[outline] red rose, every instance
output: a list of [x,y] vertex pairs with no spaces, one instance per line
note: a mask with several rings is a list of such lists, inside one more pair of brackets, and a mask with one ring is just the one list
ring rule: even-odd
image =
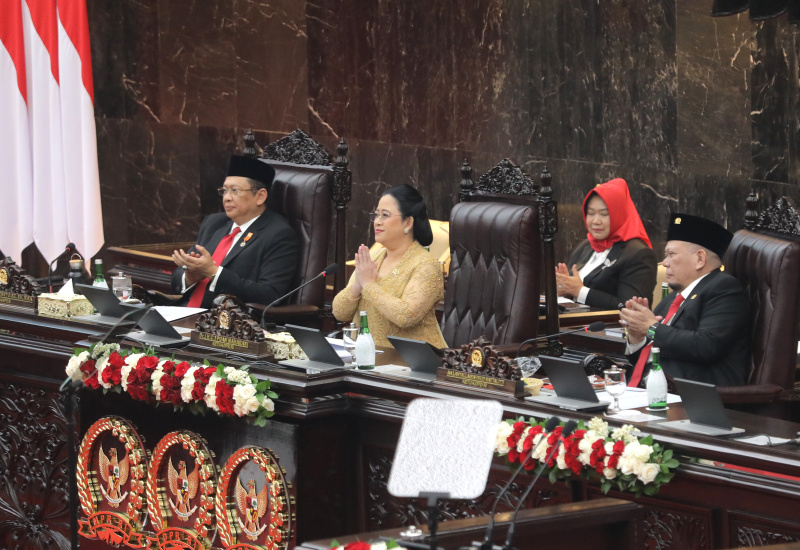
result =
[[175,371],[175,375],[179,378],[183,378],[186,374],[191,366],[187,361],[183,361],[177,365],[176,364]]
[[163,372],[170,374],[175,370],[175,363],[172,361],[167,361],[163,363],[162,368]]
[[158,358],[154,356],[142,356],[137,363],[137,367],[141,367],[151,372],[152,373],[158,365]]
[[616,454],[620,454],[624,453],[625,445],[624,441],[620,440],[620,441],[615,442],[613,446],[613,452]]
[[80,367],[80,372],[81,370],[83,380],[86,385],[93,389],[98,389],[100,385],[97,379],[96,360],[90,359],[82,364]]
[[216,399],[216,403],[221,413],[226,414],[234,414],[233,387],[228,385],[225,380],[219,380],[216,385],[215,389]]

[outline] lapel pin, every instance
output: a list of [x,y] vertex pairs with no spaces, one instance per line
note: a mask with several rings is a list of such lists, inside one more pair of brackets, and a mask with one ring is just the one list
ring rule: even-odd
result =
[[690,299],[695,299],[697,295],[698,294],[693,294]]

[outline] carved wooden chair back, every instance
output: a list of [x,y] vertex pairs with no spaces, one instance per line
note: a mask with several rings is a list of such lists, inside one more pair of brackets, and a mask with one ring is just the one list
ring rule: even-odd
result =
[[763,404],[759,408],[749,407],[752,411],[784,417],[787,409],[774,402],[793,398],[797,358],[797,331],[800,312],[800,218],[790,198],[782,197],[771,207],[758,214],[755,210],[756,196],[752,192],[748,198],[745,229],[736,232],[724,259],[725,269],[741,282],[750,298],[751,339],[751,357],[748,386],[719,388],[726,404]]
[[553,242],[556,226],[556,204],[552,199],[551,176],[545,167],[537,184],[510,160],[504,159],[479,179],[476,185],[471,178],[472,168],[465,161],[461,168],[461,202],[452,209],[450,219],[451,263],[446,287],[442,326],[443,335],[450,346],[460,346],[483,335],[495,344],[518,343],[537,334],[541,285],[551,287],[553,309],[547,320],[548,333],[558,333],[558,316],[556,306]]
[[[319,274],[331,260],[339,264],[340,269],[335,276],[334,292],[344,287],[345,239],[346,226],[345,217],[351,190],[351,173],[348,167],[348,147],[342,138],[339,143],[335,159],[320,144],[300,130],[296,130],[288,135],[264,147],[259,155],[256,151],[255,137],[251,131],[246,132],[244,155],[263,159],[275,168],[276,175],[268,200],[268,207],[286,218],[295,231],[301,244],[301,255],[295,282],[297,286]],[[288,300],[287,304],[316,306],[323,308],[326,279],[321,279],[301,289]],[[332,240],[334,245],[333,253],[328,253]]]

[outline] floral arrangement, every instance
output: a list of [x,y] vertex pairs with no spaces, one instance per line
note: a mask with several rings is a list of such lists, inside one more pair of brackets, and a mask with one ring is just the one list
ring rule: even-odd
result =
[[[547,464],[543,464],[561,435],[562,425],[548,434],[544,433],[544,419],[540,422],[532,418],[526,421],[521,416],[517,421],[508,420],[501,423],[497,435],[495,451],[499,456],[505,456],[510,464],[521,462],[531,449],[535,448],[532,457],[524,466],[529,471],[542,463],[543,473],[547,472],[552,484],[561,479],[569,481],[573,476],[599,480],[604,494],[614,487],[620,491],[634,492],[636,496],[656,494],[661,485],[671,480],[679,463],[673,456],[672,450],[666,450],[649,435],[640,440],[635,435],[633,426],[627,425],[611,430],[606,422],[599,418],[594,418],[585,424],[581,421],[575,431],[564,440],[557,453]],[[543,437],[547,438],[537,446]]]
[[222,365],[212,366],[206,361],[201,365],[158,357],[150,350],[142,352],[137,350],[124,351],[116,344],[97,343],[86,349],[76,349],[66,368],[67,375],[73,380],[82,380],[85,386],[107,392],[126,393],[135,400],[160,403],[171,403],[177,410],[186,406],[194,412],[201,413],[209,409],[221,414],[252,418],[257,426],[266,425],[266,419],[274,415],[274,400],[278,395],[270,390],[270,380],[258,380],[248,372],[248,366],[237,368]]

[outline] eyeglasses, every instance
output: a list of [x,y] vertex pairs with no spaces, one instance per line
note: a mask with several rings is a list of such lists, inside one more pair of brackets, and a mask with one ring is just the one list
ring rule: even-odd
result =
[[368,215],[371,222],[373,222],[379,218],[382,222],[386,222],[390,217],[395,216],[401,216],[401,214],[392,214],[385,212],[373,212]]
[[252,188],[254,187],[244,189],[240,189],[235,187],[229,188],[222,187],[217,189],[219,196],[224,197],[225,193],[229,193],[233,196],[238,196],[242,192],[248,191],[252,191],[257,192],[259,188]]

